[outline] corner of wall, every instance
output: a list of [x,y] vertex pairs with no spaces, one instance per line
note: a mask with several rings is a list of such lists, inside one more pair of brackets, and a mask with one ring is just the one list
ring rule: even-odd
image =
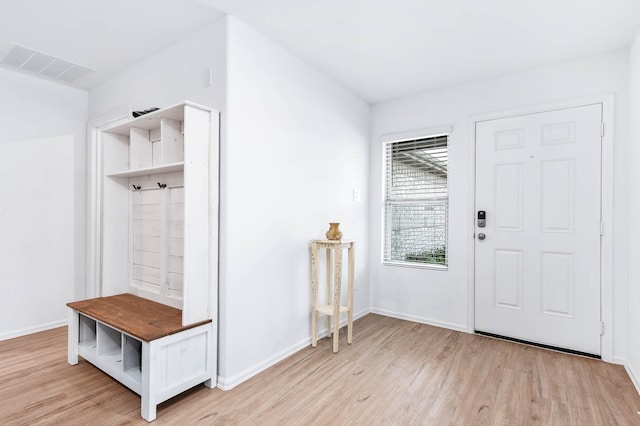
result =
[[[225,391],[230,390],[272,366],[311,345],[311,338],[307,337],[290,345],[282,350],[278,353],[253,365],[241,372],[230,377],[218,376],[217,387]],[[365,309],[354,313],[353,319],[356,320],[371,312],[369,309]],[[326,327],[318,329],[318,335],[321,339],[326,336]],[[347,318],[341,320],[340,328],[347,325]]]
[[640,394],[640,375],[637,374],[637,371],[632,364],[630,364],[628,360],[623,358],[616,358],[613,363],[617,364],[622,365],[625,369],[635,388],[638,394]]
[[[627,325],[627,353],[624,365],[636,387],[640,391],[640,376],[636,373],[640,372],[640,349],[637,343],[640,339],[640,306],[638,306],[640,298],[640,266],[633,262],[629,262],[628,271],[628,302]],[[631,166],[640,158],[640,145],[636,142],[640,141],[640,122],[630,119],[630,134],[629,177],[629,218],[636,217],[640,212],[640,202],[635,195],[640,184],[640,171]],[[630,49],[629,68],[629,111],[630,117],[637,117],[640,113],[640,31],[639,29]],[[640,224],[629,220],[629,238],[628,255],[631,260],[640,254]]]

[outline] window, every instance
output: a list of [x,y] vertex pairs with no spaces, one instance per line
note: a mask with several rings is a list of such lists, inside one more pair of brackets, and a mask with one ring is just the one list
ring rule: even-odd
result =
[[447,250],[448,230],[448,135],[436,136],[407,140],[386,142],[384,146],[385,164],[384,262],[423,265],[447,268],[448,262]]

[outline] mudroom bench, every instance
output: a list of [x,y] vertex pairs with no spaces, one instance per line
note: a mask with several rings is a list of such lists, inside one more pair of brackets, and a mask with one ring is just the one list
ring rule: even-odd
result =
[[121,294],[69,303],[68,364],[76,365],[80,356],[141,396],[141,416],[149,422],[156,418],[156,405],[203,382],[211,388],[212,368],[209,354],[212,336],[212,320],[207,320],[183,326],[181,310],[130,294]]

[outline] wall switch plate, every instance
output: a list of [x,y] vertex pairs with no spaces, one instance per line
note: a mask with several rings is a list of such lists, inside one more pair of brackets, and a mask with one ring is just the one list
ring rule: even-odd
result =
[[358,188],[354,188],[353,191],[353,202],[358,203],[361,201],[361,193],[359,189]]
[[203,72],[203,79],[204,87],[211,87],[213,84],[213,73],[211,68],[208,69]]

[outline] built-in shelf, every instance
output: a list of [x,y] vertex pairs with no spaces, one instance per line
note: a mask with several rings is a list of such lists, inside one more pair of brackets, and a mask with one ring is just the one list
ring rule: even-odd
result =
[[111,133],[128,136],[132,125],[138,128],[149,130],[159,128],[162,117],[181,121],[184,119],[184,105],[193,106],[199,108],[207,108],[191,102],[185,102],[173,106],[155,111],[136,118],[127,123],[119,125],[110,129],[109,132]]
[[96,154],[90,176],[92,200],[91,223],[96,236],[91,245],[90,266],[101,284],[101,292],[106,296],[68,304],[70,312],[68,363],[77,364],[79,355],[141,396],[141,415],[148,421],[155,419],[158,404],[196,385],[216,386],[217,327],[210,318],[217,318],[217,243],[218,203],[217,184],[219,141],[219,112],[187,101],[176,105],[149,113],[114,126],[101,128],[91,134]]
[[119,177],[126,178],[150,175],[153,174],[168,173],[172,172],[183,171],[184,167],[184,161],[171,163],[132,170],[126,170],[107,174],[108,177]]

